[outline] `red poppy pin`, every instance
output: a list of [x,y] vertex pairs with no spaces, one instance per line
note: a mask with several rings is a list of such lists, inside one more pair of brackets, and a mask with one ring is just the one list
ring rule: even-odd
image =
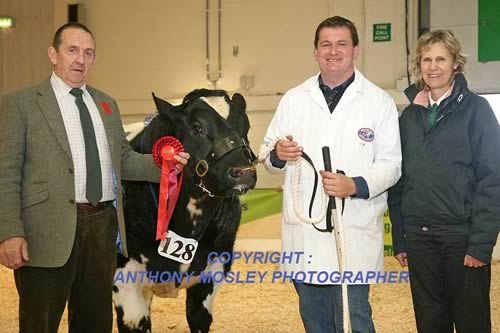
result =
[[112,112],[112,111],[109,105],[106,101],[102,100],[101,103],[101,105],[105,113],[110,115]]

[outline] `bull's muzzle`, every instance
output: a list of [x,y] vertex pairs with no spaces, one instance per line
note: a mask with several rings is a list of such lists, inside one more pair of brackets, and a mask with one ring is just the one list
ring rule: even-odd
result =
[[256,174],[256,170],[255,165],[251,167],[241,168],[231,168],[228,170],[228,174],[231,180],[236,183],[233,189],[240,195],[245,193],[249,190],[255,188],[257,178]]

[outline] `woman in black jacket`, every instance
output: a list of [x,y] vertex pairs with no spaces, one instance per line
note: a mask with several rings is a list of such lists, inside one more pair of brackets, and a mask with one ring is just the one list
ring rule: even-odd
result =
[[490,305],[489,295],[491,270],[490,266],[491,256],[500,228],[500,128],[493,112],[487,101],[469,90],[463,73],[466,60],[461,51],[461,45],[452,32],[447,30],[435,30],[421,36],[417,43],[416,55],[412,65],[412,71],[416,82],[405,91],[411,102],[400,118],[401,143],[403,156],[403,174],[400,180],[389,192],[389,208],[393,231],[393,241],[395,257],[403,267],[409,265],[411,287],[418,332],[453,332],[454,328],[459,332],[491,332]]

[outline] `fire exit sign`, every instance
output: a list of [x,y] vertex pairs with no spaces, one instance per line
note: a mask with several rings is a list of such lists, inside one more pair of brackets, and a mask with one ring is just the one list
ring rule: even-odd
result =
[[378,24],[374,24],[373,27],[373,42],[382,42],[391,41],[391,23],[380,23]]

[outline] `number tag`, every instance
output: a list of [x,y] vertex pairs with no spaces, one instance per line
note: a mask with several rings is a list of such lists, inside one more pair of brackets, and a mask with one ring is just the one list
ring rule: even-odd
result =
[[165,239],[161,240],[158,250],[159,255],[167,258],[181,263],[188,264],[193,260],[195,253],[197,249],[198,243],[195,239],[189,238],[185,238],[177,234],[171,230],[169,230]]

